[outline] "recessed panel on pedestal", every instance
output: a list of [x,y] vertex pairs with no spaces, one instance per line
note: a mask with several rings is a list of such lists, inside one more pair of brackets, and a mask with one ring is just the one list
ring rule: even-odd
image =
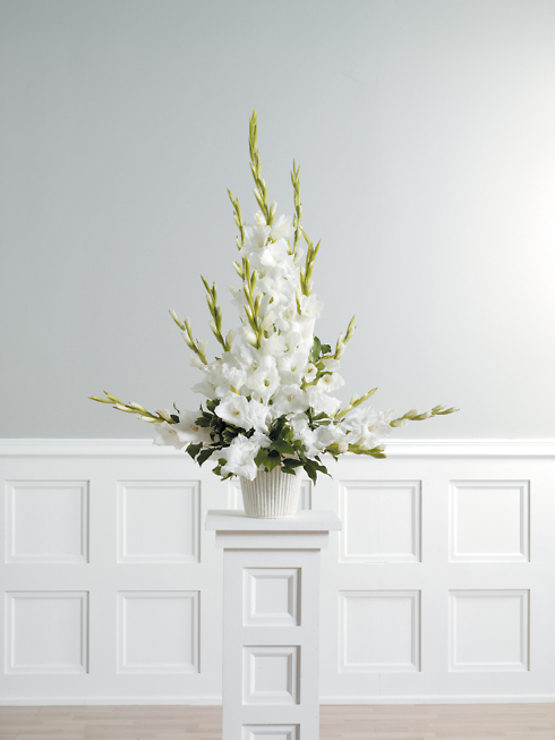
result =
[[75,674],[86,673],[88,669],[88,593],[75,591],[26,591],[6,593],[6,673],[27,674]]
[[340,561],[357,563],[376,562],[416,562],[420,560],[420,519],[421,497],[419,481],[345,481],[340,485],[340,517],[343,523],[343,529],[340,535]]
[[298,679],[299,663],[299,646],[279,646],[244,646],[243,651],[243,704],[248,705],[290,705],[299,703],[299,683]]
[[450,559],[454,562],[520,562],[529,560],[529,481],[491,481],[453,481],[451,485],[450,506]]
[[339,672],[412,672],[420,670],[420,595],[418,591],[360,591],[340,591],[339,648]]
[[243,572],[243,624],[248,625],[272,625],[279,626],[300,624],[300,590],[301,568],[273,568],[246,568]]
[[529,670],[529,590],[507,590],[485,589],[483,590],[454,590],[450,592],[449,646],[449,670],[454,671],[486,672],[523,671]]
[[199,669],[199,591],[161,591],[139,592],[128,591],[118,593],[118,673],[196,673]]
[[299,726],[290,724],[286,725],[282,724],[278,725],[244,725],[241,740],[300,740],[299,733]]
[[88,481],[63,481],[37,480],[35,481],[16,481],[6,484],[6,563],[86,563],[88,559]]
[[200,485],[198,481],[134,481],[120,483],[118,487],[118,562],[127,563],[182,563],[199,562],[199,533]]

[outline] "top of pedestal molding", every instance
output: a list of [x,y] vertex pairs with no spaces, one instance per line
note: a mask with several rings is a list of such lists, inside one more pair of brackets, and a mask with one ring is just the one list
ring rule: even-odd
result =
[[211,510],[207,512],[206,530],[227,531],[234,531],[265,532],[269,531],[288,532],[322,532],[342,529],[342,523],[334,512],[326,510],[319,511],[305,510],[298,513],[293,517],[288,517],[272,519],[256,518],[247,517],[242,510]]

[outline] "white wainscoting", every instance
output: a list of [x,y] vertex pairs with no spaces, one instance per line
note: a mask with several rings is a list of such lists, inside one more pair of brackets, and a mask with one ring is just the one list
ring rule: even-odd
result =
[[[555,701],[555,443],[527,441],[390,442],[387,461],[348,457],[331,466],[334,479],[322,478],[314,488],[304,481],[301,508],[334,509],[343,521],[343,532],[330,534],[330,548],[322,552],[321,655],[320,693],[323,703],[417,703]],[[199,469],[186,455],[144,440],[0,440],[0,476],[3,495],[0,529],[5,535],[0,567],[1,608],[0,704],[213,704],[221,702],[222,552],[214,547],[214,533],[203,530],[207,509],[240,507],[237,483],[223,483],[206,468]]]

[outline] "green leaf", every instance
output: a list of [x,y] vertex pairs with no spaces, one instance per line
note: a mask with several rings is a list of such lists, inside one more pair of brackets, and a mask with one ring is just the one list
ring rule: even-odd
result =
[[324,465],[319,464],[315,464],[315,467],[317,471],[327,475],[331,477],[327,469]]
[[271,449],[276,450],[282,454],[294,454],[295,450],[293,446],[288,442],[282,439],[277,439],[272,442]]
[[283,468],[287,467],[292,469],[297,468],[303,466],[303,462],[301,460],[288,458],[283,461],[283,465],[282,466]]
[[322,347],[321,343],[318,337],[315,336],[313,346],[311,351],[311,355],[313,362],[317,361],[319,358],[321,353]]
[[198,463],[200,467],[206,460],[210,458],[214,451],[213,449],[209,448],[205,449],[201,452],[200,453],[197,458],[197,463]]
[[201,450],[204,444],[200,443],[190,443],[186,449],[186,452],[190,455],[192,459],[195,459]]
[[279,466],[281,462],[281,455],[276,451],[270,451],[265,462],[265,466],[268,472],[270,472],[275,468]]
[[263,466],[265,463],[268,456],[268,450],[264,448],[261,448],[258,452],[254,459],[255,464],[259,467]]
[[212,418],[210,417],[201,416],[196,420],[196,424],[201,427],[207,427],[211,426],[212,420]]
[[306,472],[309,477],[313,482],[314,483],[316,483],[317,476],[317,472],[315,467],[314,464],[309,461],[307,461],[303,466]]

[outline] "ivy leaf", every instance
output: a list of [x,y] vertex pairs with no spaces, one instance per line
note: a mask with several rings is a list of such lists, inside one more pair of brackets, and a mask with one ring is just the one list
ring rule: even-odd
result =
[[317,362],[320,356],[322,350],[322,346],[319,338],[315,336],[314,341],[311,352],[311,357],[313,362]]
[[316,470],[331,477],[326,467],[323,465],[315,463],[314,465]]
[[265,462],[265,466],[268,472],[271,472],[275,468],[279,466],[281,462],[281,456],[279,452],[272,450],[268,452],[267,458]]
[[288,458],[283,461],[283,466],[282,464],[283,469],[288,468],[294,469],[303,466],[304,463],[301,460]]
[[204,444],[200,443],[190,443],[186,449],[186,451],[191,457],[194,460],[201,450]]
[[293,446],[288,442],[283,439],[277,439],[272,442],[271,449],[277,451],[282,454],[294,454],[295,450]]
[[263,466],[265,463],[268,456],[268,450],[264,448],[261,448],[258,452],[254,459],[255,464],[259,467]]
[[200,452],[200,453],[197,458],[197,463],[198,463],[200,467],[206,460],[210,458],[214,451],[213,449],[207,448]]
[[313,482],[314,483],[316,483],[317,477],[317,471],[314,463],[307,461],[303,466],[306,472],[309,477]]

